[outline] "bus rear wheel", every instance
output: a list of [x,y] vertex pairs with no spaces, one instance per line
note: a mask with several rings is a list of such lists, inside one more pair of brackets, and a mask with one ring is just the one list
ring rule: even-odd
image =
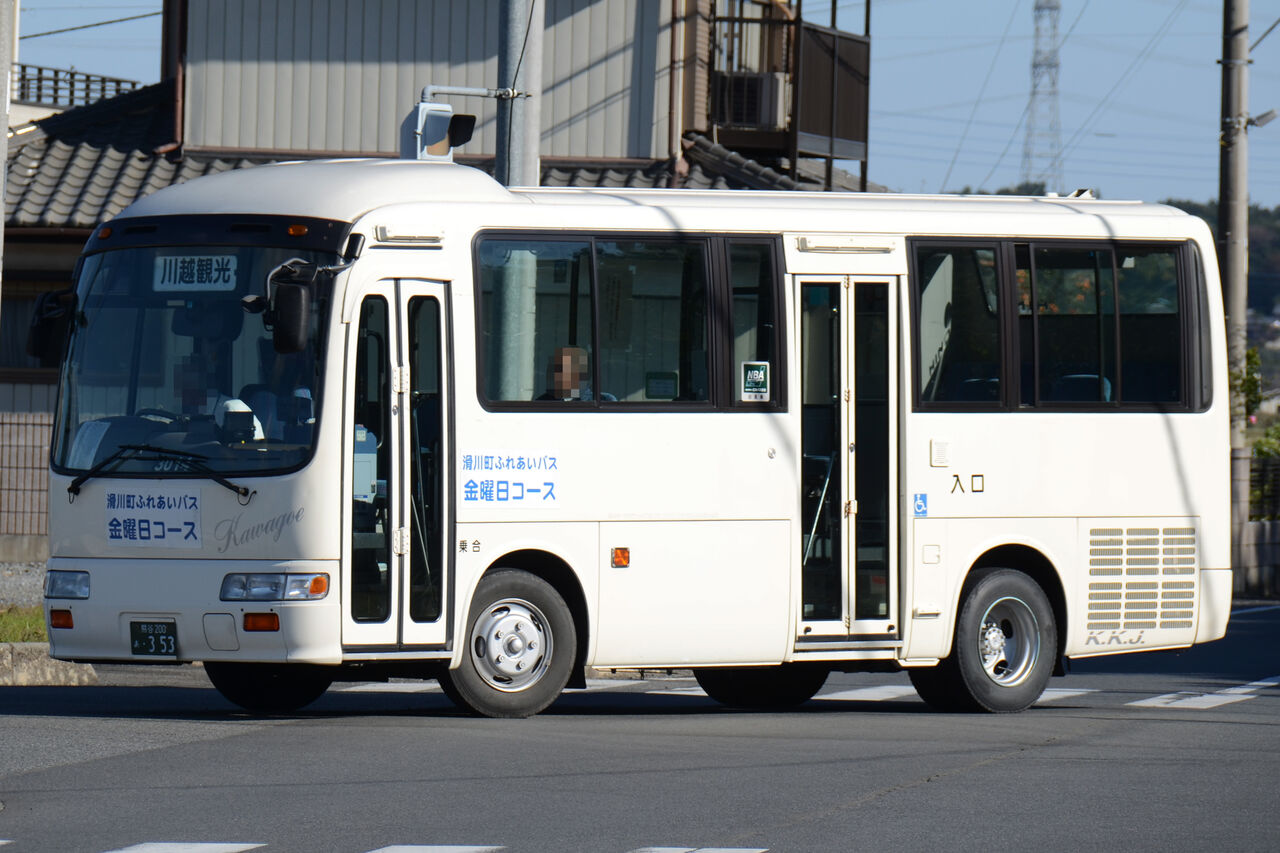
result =
[[522,570],[500,569],[485,576],[478,584],[468,621],[467,648],[459,667],[439,676],[443,690],[456,704],[477,715],[499,718],[520,718],[537,714],[558,698],[568,680],[576,653],[576,630],[570,610],[553,586],[540,578]]
[[333,681],[332,677],[324,668],[298,664],[276,664],[242,663],[207,661],[204,665],[205,672],[212,684],[224,698],[246,710],[256,713],[290,713],[310,704],[324,694]]
[[695,669],[694,674],[700,687],[714,700],[728,706],[751,709],[781,709],[799,705],[813,697],[827,681],[828,670],[800,664],[785,664],[777,666]]
[[952,654],[933,670],[911,671],[911,679],[922,699],[938,710],[1007,713],[1021,711],[1033,704],[1042,694],[1052,672],[1057,646],[1057,631],[1052,608],[1042,588],[1026,574],[1012,569],[985,569],[975,573],[961,607]]

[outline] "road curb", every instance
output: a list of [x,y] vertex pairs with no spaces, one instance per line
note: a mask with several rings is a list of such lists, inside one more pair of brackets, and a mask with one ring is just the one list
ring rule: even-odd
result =
[[55,660],[49,657],[49,647],[47,643],[0,643],[0,686],[77,686],[98,684],[98,677],[92,666]]

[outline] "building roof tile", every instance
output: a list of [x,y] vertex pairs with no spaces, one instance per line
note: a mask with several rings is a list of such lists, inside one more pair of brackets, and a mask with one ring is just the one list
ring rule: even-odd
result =
[[[91,228],[112,217],[134,201],[164,187],[204,175],[266,163],[280,158],[181,152],[174,143],[174,82],[168,81],[61,113],[14,131],[8,146],[8,182],[5,194],[5,221],[11,227]],[[560,159],[544,162],[541,179],[543,186],[639,188],[681,187],[695,189],[818,189],[810,179],[798,181],[693,132],[683,139],[683,160],[572,161]],[[492,158],[463,158],[458,158],[491,172]]]

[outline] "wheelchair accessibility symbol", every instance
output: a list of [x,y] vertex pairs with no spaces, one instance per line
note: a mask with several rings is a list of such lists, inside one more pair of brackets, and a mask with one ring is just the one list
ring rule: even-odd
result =
[[914,517],[928,517],[927,500],[927,494],[918,493],[913,496]]

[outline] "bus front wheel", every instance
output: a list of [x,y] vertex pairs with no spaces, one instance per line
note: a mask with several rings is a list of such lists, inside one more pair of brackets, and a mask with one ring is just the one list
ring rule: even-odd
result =
[[483,716],[501,718],[520,718],[540,713],[560,695],[568,680],[576,652],[576,630],[570,610],[553,586],[540,578],[522,570],[500,569],[485,576],[477,586],[468,621],[467,648],[460,665],[439,677],[445,693],[464,709]]
[[206,661],[204,667],[207,677],[224,698],[246,710],[257,713],[288,713],[298,710],[319,698],[332,683],[332,677],[324,668],[298,664],[267,664]]
[[779,666],[712,668],[694,670],[694,675],[700,687],[713,699],[728,706],[753,709],[780,709],[799,705],[813,697],[824,685],[828,676],[827,669],[798,664],[784,664]]
[[932,670],[911,670],[911,679],[922,699],[938,710],[1007,713],[1025,710],[1041,696],[1050,677],[1057,648],[1057,633],[1052,607],[1042,588],[1026,574],[1012,569],[983,569],[974,575],[960,609],[952,654]]

